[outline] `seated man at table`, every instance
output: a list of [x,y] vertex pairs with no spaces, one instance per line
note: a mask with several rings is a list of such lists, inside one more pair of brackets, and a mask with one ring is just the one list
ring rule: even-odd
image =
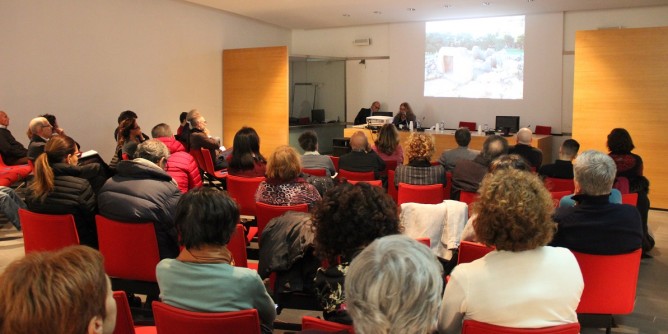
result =
[[345,154],[340,157],[339,164],[339,169],[356,172],[366,172],[373,171],[377,180],[379,173],[385,169],[385,163],[369,146],[366,135],[361,131],[357,131],[351,136],[350,140],[351,152]]
[[574,165],[575,200],[577,205],[570,207],[558,207],[552,219],[558,224],[557,231],[550,245],[568,248],[574,251],[591,254],[610,255],[627,253],[642,247],[643,230],[640,215],[637,209],[631,205],[609,203],[609,197],[616,174],[616,166],[613,160],[607,154],[594,150],[582,152],[575,160]]
[[373,113],[379,111],[381,106],[379,101],[374,101],[371,106],[370,108],[364,108],[360,109],[360,110],[355,118],[354,123],[354,125],[365,124],[367,123],[366,118],[373,115]]
[[455,167],[458,161],[463,160],[472,160],[481,152],[468,148],[471,138],[470,129],[462,127],[455,131],[454,138],[458,145],[457,148],[444,151],[439,158],[439,163],[444,166],[446,171],[452,171]]
[[511,147],[508,152],[510,154],[517,154],[521,156],[526,159],[529,163],[531,167],[536,169],[540,167],[542,163],[543,155],[542,151],[539,149],[531,146],[532,136],[532,131],[528,128],[522,128],[516,133],[517,144]]
[[547,177],[565,179],[573,179],[573,166],[572,161],[577,155],[580,146],[578,142],[573,139],[568,139],[561,144],[559,151],[559,159],[556,160],[555,163],[542,166],[538,169],[538,174],[543,177]]

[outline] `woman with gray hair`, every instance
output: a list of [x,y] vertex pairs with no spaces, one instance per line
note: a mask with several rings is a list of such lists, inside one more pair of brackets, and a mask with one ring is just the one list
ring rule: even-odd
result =
[[404,235],[391,235],[376,240],[363,250],[352,262],[348,270],[345,286],[347,293],[347,309],[353,320],[356,334],[403,333],[431,333],[436,329],[438,312],[441,299],[440,295],[443,283],[441,266],[436,258],[427,247]]

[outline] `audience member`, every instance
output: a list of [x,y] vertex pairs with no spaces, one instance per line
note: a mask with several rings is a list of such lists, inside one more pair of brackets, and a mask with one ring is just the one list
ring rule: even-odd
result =
[[431,158],[434,152],[434,141],[433,137],[422,132],[412,132],[408,140],[407,149],[407,156],[409,161],[408,165],[399,165],[396,169],[394,182],[397,187],[400,183],[404,183],[416,185],[422,185],[439,184],[446,185],[446,178],[444,166],[439,165],[431,165]]
[[49,114],[47,113],[39,116],[46,118],[51,126],[52,128],[52,135],[65,135],[65,133],[64,129],[60,128],[55,115]]
[[458,148],[446,150],[441,155],[439,159],[440,164],[445,167],[446,171],[453,171],[458,161],[463,160],[472,160],[481,152],[467,148],[471,140],[471,134],[469,128],[461,127],[455,131],[454,139],[458,145]]
[[87,169],[77,167],[79,152],[73,139],[63,135],[52,137],[46,144],[43,153],[39,155],[35,161],[34,176],[26,195],[26,202],[29,210],[37,213],[48,214],[73,214],[80,242],[80,243],[94,248],[98,247],[95,219],[97,211],[96,199],[94,191],[86,177]]
[[182,141],[181,139],[181,135],[183,131],[184,128],[188,126],[188,123],[186,119],[188,114],[187,112],[182,112],[179,116],[179,122],[180,124],[177,130],[176,136],[177,140]]
[[192,126],[190,129],[190,149],[193,150],[208,149],[212,158],[214,166],[214,170],[221,170],[227,167],[227,162],[222,154],[220,140],[219,138],[215,138],[209,135],[209,131],[206,125],[207,123],[203,116],[199,116],[192,121]]
[[539,328],[578,321],[576,311],[584,285],[579,266],[573,254],[568,249],[545,246],[552,238],[556,225],[551,219],[553,208],[551,196],[538,177],[529,172],[517,170],[500,170],[486,176],[481,185],[479,200],[474,204],[474,211],[477,217],[472,224],[481,243],[497,248],[482,258],[472,262],[458,265],[454,270],[444,292],[439,319],[439,333],[460,333],[463,320],[469,319],[501,326],[520,328]]
[[568,139],[561,144],[559,151],[559,159],[556,160],[554,164],[549,164],[542,166],[538,169],[538,174],[544,177],[547,177],[563,179],[573,179],[573,168],[572,161],[577,155],[580,145],[575,139]]
[[310,206],[315,202],[321,200],[318,190],[313,186],[300,177],[301,167],[299,156],[292,147],[286,145],[280,146],[270,155],[266,167],[266,180],[260,183],[255,194],[255,200],[266,204],[287,206],[306,203]]
[[320,155],[318,151],[318,143],[317,132],[310,130],[304,132],[299,136],[298,140],[300,147],[305,151],[301,158],[302,167],[310,169],[324,169],[328,177],[336,174],[335,166],[329,156]]
[[655,242],[648,229],[648,214],[650,206],[650,202],[648,197],[649,189],[649,181],[643,174],[643,162],[641,157],[631,152],[635,147],[628,131],[622,128],[617,128],[612,130],[607,139],[607,145],[609,149],[609,154],[616,164],[618,178],[624,177],[628,180],[629,186],[629,192],[638,194],[637,204],[636,207],[640,213],[643,224],[643,247],[644,255],[648,258],[647,252],[651,250],[654,246]]
[[166,171],[176,182],[181,192],[184,193],[196,187],[202,186],[202,182],[197,163],[193,157],[189,153],[185,152],[185,149],[181,143],[175,139],[169,126],[163,122],[153,127],[151,133],[152,137],[159,140],[166,145],[170,152],[170,155],[167,162]]
[[[126,120],[129,119],[138,119],[138,115],[134,112],[130,110],[126,110],[122,112],[121,112],[118,117],[118,123],[119,127],[116,128],[114,134],[114,138],[118,143],[118,139],[120,128],[121,123]],[[139,142],[142,142],[149,139],[148,135],[144,134],[145,133],[140,133],[139,138],[137,138],[133,141]]]
[[260,153],[260,139],[256,131],[250,127],[242,127],[234,136],[232,152],[227,158],[229,166],[228,171],[230,175],[249,177],[258,177],[265,176],[266,170],[266,159]]
[[339,169],[356,172],[368,172],[373,171],[377,179],[380,172],[385,169],[385,163],[369,146],[366,135],[361,131],[357,131],[351,136],[350,140],[351,152],[341,155],[339,161]]
[[508,152],[508,144],[505,138],[497,135],[493,135],[487,137],[483,145],[483,150],[472,160],[460,160],[452,172],[452,190],[451,199],[459,199],[460,191],[476,192],[484,176],[487,174],[489,166],[494,159]]
[[396,161],[398,166],[399,165],[403,164],[404,156],[403,148],[400,144],[400,139],[399,134],[396,128],[393,124],[384,124],[379,131],[378,139],[372,149],[385,161]]
[[416,120],[416,116],[407,102],[400,103],[399,112],[394,117],[392,122],[398,129],[403,130],[408,130],[410,122],[413,122],[413,126],[417,128]]
[[42,117],[38,117],[32,119],[29,124],[30,140],[28,147],[27,158],[32,161],[35,161],[40,154],[44,152],[44,147],[52,135],[52,127],[46,118]]
[[359,183],[354,186],[348,183],[343,183],[327,192],[322,201],[316,203],[313,215],[313,224],[315,231],[314,243],[316,254],[326,261],[327,265],[318,269],[315,280],[315,285],[321,307],[326,320],[350,324],[351,320],[345,309],[344,279],[350,263],[358,253],[375,239],[388,235],[397,234],[401,231],[398,217],[396,204],[382,188],[373,186],[366,183]]
[[197,109],[193,109],[186,113],[185,122],[186,123],[182,129],[180,139],[185,147],[186,151],[190,151],[190,139],[191,129],[193,128],[194,120],[201,116],[201,115]]
[[11,263],[0,277],[0,332],[19,334],[64,334],[81,333],[112,334],[116,325],[117,308],[109,280],[105,273],[102,254],[88,247],[82,246],[71,246],[55,252],[37,252],[28,254],[24,257]]
[[521,156],[527,160],[531,166],[536,169],[540,167],[542,163],[543,155],[542,151],[539,149],[531,146],[532,136],[532,131],[528,128],[520,128],[516,135],[517,144],[509,148],[508,153],[513,154],[517,154]]
[[354,125],[366,124],[367,123],[366,118],[373,115],[373,113],[378,112],[380,109],[381,105],[379,101],[374,101],[371,106],[370,108],[361,108],[354,120]]
[[129,118],[122,121],[119,126],[117,146],[116,147],[116,158],[118,161],[123,160],[123,154],[130,156],[128,152],[128,145],[139,144],[145,141],[144,136],[138,123],[136,118]]
[[12,223],[17,230],[21,231],[21,225],[20,220],[18,216],[18,208],[26,209],[27,207],[25,203],[21,197],[10,187],[0,186],[0,210],[4,215],[8,221]]
[[441,265],[427,247],[404,235],[392,235],[377,239],[362,251],[352,262],[346,276],[345,287],[347,294],[346,305],[354,323],[355,332],[359,334],[375,334],[379,333],[396,334],[404,333],[431,334],[436,330],[443,283]]
[[257,272],[250,269],[234,266],[233,255],[227,247],[239,220],[239,211],[235,201],[224,192],[211,188],[197,188],[183,195],[178,204],[176,212],[176,226],[180,235],[180,244],[184,247],[176,259],[164,259],[157,265],[156,275],[160,289],[160,297],[163,302],[178,308],[201,312],[225,312],[252,309],[257,309],[260,318],[262,333],[271,333],[276,313],[273,300],[267,292]]
[[558,223],[558,229],[550,245],[564,247],[578,252],[607,255],[627,253],[642,247],[643,234],[642,223],[638,212],[632,205],[614,204],[609,202],[609,197],[615,177],[616,169],[614,161],[607,155],[598,151],[590,150],[582,153],[575,159],[574,166],[575,195],[573,198],[578,204],[572,207],[558,207],[553,219]]
[[100,214],[111,219],[135,223],[150,222],[155,223],[156,233],[161,258],[175,258],[178,254],[177,236],[174,224],[174,212],[181,193],[170,175],[164,171],[166,162],[169,157],[169,152],[166,146],[159,140],[153,139],[139,144],[134,159],[119,162],[116,174],[104,184],[98,196],[98,204]]
[[0,110],[0,154],[4,163],[7,165],[19,165],[28,163],[27,150],[23,145],[14,138],[8,128],[10,119],[6,113]]

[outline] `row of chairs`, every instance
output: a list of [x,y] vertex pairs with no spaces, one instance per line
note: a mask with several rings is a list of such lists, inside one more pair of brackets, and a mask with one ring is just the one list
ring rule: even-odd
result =
[[5,164],[0,155],[0,186],[4,186],[8,187],[17,182],[24,180],[33,170],[33,166],[30,160],[28,164],[11,166]]

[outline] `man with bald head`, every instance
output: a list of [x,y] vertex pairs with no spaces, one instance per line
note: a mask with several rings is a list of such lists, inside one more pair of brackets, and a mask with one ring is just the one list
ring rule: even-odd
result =
[[532,136],[532,131],[528,128],[522,128],[516,133],[517,144],[510,148],[508,154],[516,154],[521,156],[529,162],[530,166],[536,169],[540,167],[542,163],[543,155],[542,151],[539,149],[531,146]]
[[343,169],[348,171],[361,172],[366,172],[373,171],[377,179],[380,172],[385,169],[385,163],[369,146],[367,136],[361,131],[357,131],[352,135],[350,140],[351,152],[345,154],[340,157],[339,164],[339,169]]
[[371,106],[370,108],[362,108],[358,113],[354,121],[354,125],[365,124],[367,123],[366,118],[373,115],[373,113],[377,112],[379,111],[381,106],[379,101],[374,101]]
[[452,172],[452,182],[451,199],[459,200],[460,191],[476,192],[478,189],[482,180],[488,171],[489,166],[493,160],[508,152],[508,144],[505,138],[497,135],[493,135],[487,137],[483,145],[483,148],[479,155],[472,160],[460,160],[457,164]]
[[27,158],[32,161],[36,160],[38,156],[44,152],[44,148],[47,142],[51,138],[53,128],[49,122],[45,117],[38,117],[32,119],[29,124],[29,131],[31,135],[31,139],[28,147]]
[[0,111],[0,154],[3,160],[6,165],[16,165],[27,164],[28,161],[27,156],[27,150],[21,143],[16,140],[8,129],[9,123],[9,117],[4,111]]

